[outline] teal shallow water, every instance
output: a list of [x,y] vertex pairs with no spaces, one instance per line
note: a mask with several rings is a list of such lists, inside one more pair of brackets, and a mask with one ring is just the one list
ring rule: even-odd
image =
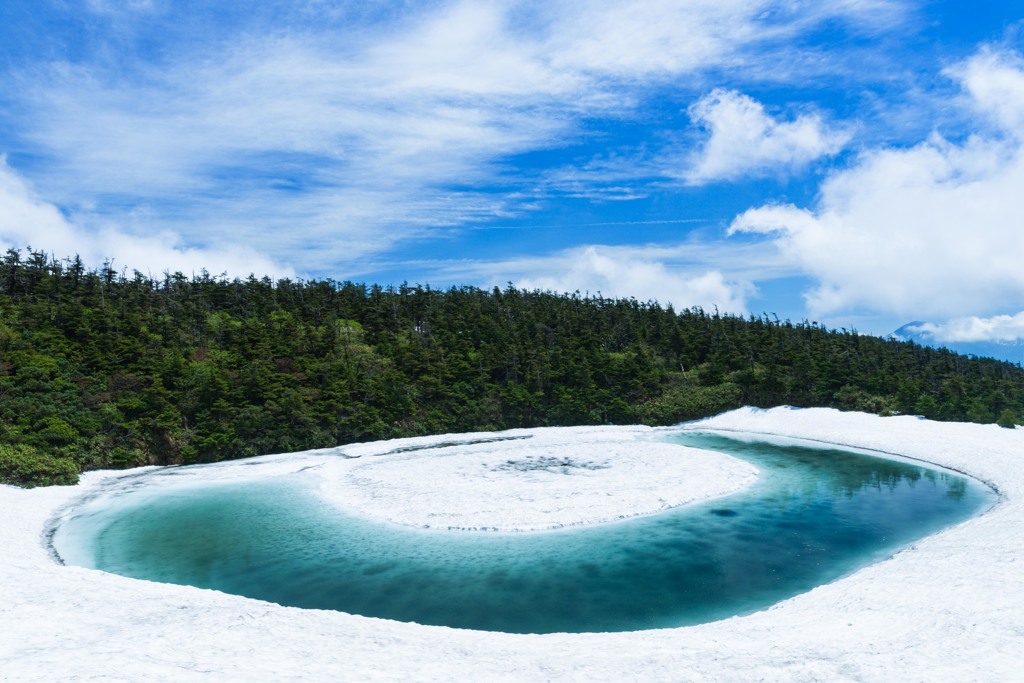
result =
[[757,484],[737,494],[619,523],[536,533],[444,532],[417,530],[345,514],[310,493],[311,480],[297,475],[244,483],[221,483],[165,491],[145,483],[98,508],[84,507],[58,530],[55,546],[69,562],[141,579],[198,586],[299,607],[326,609],[426,624],[523,633],[617,631],[689,625],[752,612],[835,579],[881,559],[909,543],[981,512],[995,501],[995,494],[979,482],[947,471],[821,446],[751,442],[709,433],[684,432],[671,438],[677,443],[726,452],[749,461],[762,471]]

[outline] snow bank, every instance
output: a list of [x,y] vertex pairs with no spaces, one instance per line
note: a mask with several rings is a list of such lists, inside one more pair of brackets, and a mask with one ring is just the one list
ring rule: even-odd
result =
[[885,418],[827,410],[743,409],[692,426],[761,432],[882,450],[945,465],[992,483],[1001,492],[1001,502],[988,513],[921,541],[886,561],[752,615],[694,627],[629,633],[526,636],[421,626],[324,611],[300,610],[195,588],[143,582],[91,570],[56,565],[49,559],[41,537],[46,523],[67,501],[97,485],[110,474],[90,473],[79,487],[21,490],[0,486],[0,673],[11,680],[129,680],[133,681],[406,679],[543,680],[872,680],[1015,680],[1024,666],[1024,564],[1019,547],[1024,518],[1024,431],[965,424],[939,424],[907,417]]
[[368,445],[343,450],[348,456],[388,454],[386,458],[329,461],[319,473],[325,480],[321,490],[328,500],[348,510],[413,527],[455,530],[532,531],[612,521],[652,513],[737,491],[756,481],[757,469],[744,461],[723,454],[651,440],[650,428],[556,428],[484,437],[462,443],[436,442],[398,446],[386,441],[371,452]]

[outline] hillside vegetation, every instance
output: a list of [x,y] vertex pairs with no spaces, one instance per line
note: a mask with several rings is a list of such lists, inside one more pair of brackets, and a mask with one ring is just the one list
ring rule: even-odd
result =
[[10,250],[0,264],[0,481],[28,486],[75,482],[80,470],[206,462],[400,436],[537,426],[619,423],[667,424],[707,416],[742,405],[828,406],[886,414],[917,414],[934,419],[1015,424],[1024,415],[1024,370],[1017,366],[819,326],[761,317],[742,318],[694,309],[678,311],[654,303],[514,289],[383,287],[331,281],[302,281],[167,274],[158,278],[106,268],[87,270],[79,259],[56,260],[43,253]]

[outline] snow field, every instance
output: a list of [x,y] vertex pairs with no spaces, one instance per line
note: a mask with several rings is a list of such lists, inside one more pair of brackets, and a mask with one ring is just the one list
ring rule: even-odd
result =
[[[1020,549],[1024,520],[1024,431],[969,424],[934,423],[909,417],[888,418],[822,409],[742,409],[688,426],[772,434],[892,452],[953,468],[993,484],[1001,495],[1000,503],[983,515],[922,540],[889,559],[755,614],[693,627],[614,634],[557,634],[533,636],[467,631],[380,620],[334,612],[289,608],[212,591],[139,581],[97,571],[54,564],[42,539],[49,520],[74,498],[97,488],[117,473],[88,473],[79,486],[23,490],[0,486],[0,679],[16,681],[371,680],[668,680],[765,681],[1018,680],[1024,665],[1024,558]],[[330,449],[326,452],[353,456],[468,439],[464,435]],[[612,434],[623,443],[649,444],[651,429],[576,430],[580,442]],[[247,469],[245,476],[296,471],[302,460],[270,455]],[[208,470],[176,470],[183,476],[236,477],[229,464]],[[503,443],[513,461],[526,440]],[[389,480],[390,472],[370,468],[359,474]],[[485,438],[532,434],[543,439],[543,432],[519,431]],[[582,469],[572,480],[605,471]],[[584,460],[600,464],[591,450]]]

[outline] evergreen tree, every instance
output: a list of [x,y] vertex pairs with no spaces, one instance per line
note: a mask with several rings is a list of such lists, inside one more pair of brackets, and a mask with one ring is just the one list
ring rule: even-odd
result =
[[42,252],[10,250],[0,260],[0,481],[25,485],[73,482],[79,470],[213,461],[399,436],[554,425],[629,423],[667,424],[711,415],[737,406],[825,406],[890,414],[921,414],[933,419],[1014,424],[1024,412],[1024,369],[990,359],[962,357],[945,350],[827,329],[816,323],[726,315],[697,308],[677,311],[652,302],[497,288],[402,286],[385,288],[348,282],[279,280],[165,273],[159,278],[114,269],[111,263],[89,272],[78,258],[59,261]]

